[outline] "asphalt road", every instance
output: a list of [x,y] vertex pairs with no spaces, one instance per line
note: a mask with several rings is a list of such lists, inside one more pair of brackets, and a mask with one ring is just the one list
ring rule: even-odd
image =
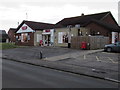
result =
[[3,88],[118,88],[118,84],[113,82],[103,80],[90,77],[83,76],[70,73],[59,71],[47,68],[40,67],[26,64],[12,61],[7,60],[3,60],[2,63],[2,82]]

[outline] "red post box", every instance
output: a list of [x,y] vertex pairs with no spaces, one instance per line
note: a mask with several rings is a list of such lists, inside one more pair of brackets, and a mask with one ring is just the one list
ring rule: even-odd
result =
[[87,43],[86,42],[82,42],[81,45],[81,49],[87,49]]

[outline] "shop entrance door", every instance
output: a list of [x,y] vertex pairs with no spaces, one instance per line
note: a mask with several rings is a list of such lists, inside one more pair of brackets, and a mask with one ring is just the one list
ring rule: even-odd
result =
[[44,46],[50,46],[50,34],[46,34],[48,35],[43,35],[43,38]]

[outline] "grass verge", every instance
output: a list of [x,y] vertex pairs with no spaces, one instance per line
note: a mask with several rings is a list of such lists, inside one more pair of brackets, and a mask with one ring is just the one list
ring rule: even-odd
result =
[[0,43],[0,50],[8,49],[15,48],[19,48],[24,46],[18,46],[13,43]]

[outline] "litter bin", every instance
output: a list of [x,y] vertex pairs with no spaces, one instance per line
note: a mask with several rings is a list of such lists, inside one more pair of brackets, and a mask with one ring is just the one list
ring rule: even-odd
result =
[[87,43],[86,42],[82,42],[81,45],[81,49],[87,49]]

